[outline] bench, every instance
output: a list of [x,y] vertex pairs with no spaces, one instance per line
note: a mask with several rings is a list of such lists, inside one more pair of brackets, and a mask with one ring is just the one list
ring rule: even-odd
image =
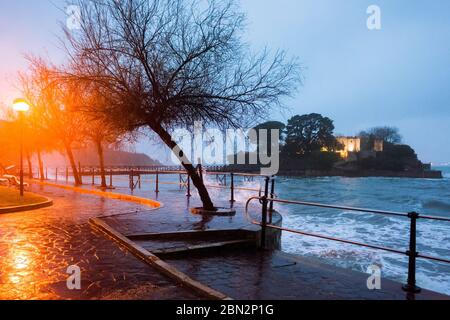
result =
[[[16,176],[12,175],[3,175],[3,179],[5,180],[6,179],[10,185],[15,186],[20,186],[20,181]],[[27,187],[28,187],[28,183],[24,183],[24,186]]]

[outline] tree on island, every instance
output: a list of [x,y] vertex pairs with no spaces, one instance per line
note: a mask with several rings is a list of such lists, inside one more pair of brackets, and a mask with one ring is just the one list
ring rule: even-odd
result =
[[392,171],[419,170],[423,170],[424,165],[418,158],[417,154],[411,146],[403,144],[401,144],[402,138],[398,128],[386,126],[380,126],[361,132],[359,136],[366,139],[368,145],[373,145],[375,139],[384,140],[383,152],[378,152],[375,157],[362,158],[357,161],[360,168],[368,170],[387,170]]
[[375,127],[370,129],[366,131],[361,131],[359,134],[360,137],[363,137],[368,138],[373,140],[376,139],[382,140],[386,142],[394,144],[398,144],[402,142],[402,137],[400,133],[399,134],[399,129],[395,127],[383,126],[379,126],[381,127]]
[[[266,151],[268,154],[272,154],[272,150],[279,150],[279,146],[274,146],[272,140],[272,130],[277,130],[280,134],[280,139],[276,142],[280,145],[284,142],[283,133],[286,127],[284,123],[277,121],[270,121],[259,124],[252,129],[256,131],[256,137],[249,137],[252,138],[256,138],[256,142],[250,139],[250,143],[257,145],[257,153],[259,153],[259,148],[263,145],[268,147]],[[259,141],[263,138],[260,136],[261,132],[260,130],[266,130],[267,133],[265,142]]]
[[[83,65],[82,75],[74,71],[75,76],[95,82],[108,92],[111,103],[101,109],[107,119],[121,126],[125,123],[130,130],[141,127],[151,128],[178,157],[198,191],[205,210],[214,210],[214,205],[200,175],[171,137],[171,131],[178,127],[186,127],[197,121],[221,128],[238,127],[263,117],[268,109],[281,106],[280,98],[290,94],[299,80],[296,60],[287,60],[285,52],[278,52],[271,56],[267,51],[257,54],[250,52],[241,39],[245,18],[239,11],[235,1],[210,1],[204,4],[194,0],[180,0],[154,1],[142,0],[78,0],[81,11],[80,30],[74,33],[66,29],[69,46],[69,53],[75,65]],[[101,73],[97,65],[102,67]]]
[[358,162],[359,167],[363,169],[374,170],[381,170],[398,171],[413,170],[411,171],[423,170],[423,164],[418,158],[417,154],[410,146],[406,145],[398,144],[394,144],[386,142],[384,147],[384,151],[379,153],[374,157],[359,159]]
[[315,151],[319,151],[325,148],[329,151],[335,150],[338,146],[336,139],[333,134],[334,128],[335,128],[332,120],[319,114],[313,113],[311,114],[294,116],[288,121],[286,129],[286,139],[283,153],[290,157],[296,157],[300,155],[308,155]]

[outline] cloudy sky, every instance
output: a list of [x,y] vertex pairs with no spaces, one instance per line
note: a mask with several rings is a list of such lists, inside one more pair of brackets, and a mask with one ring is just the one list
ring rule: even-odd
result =
[[[290,115],[314,112],[322,113],[335,121],[337,134],[353,135],[362,129],[378,125],[391,125],[399,128],[406,142],[414,147],[423,161],[450,162],[450,149],[447,145],[450,129],[450,61],[450,0],[425,1],[391,0],[241,0],[242,8],[248,15],[248,27],[245,38],[256,49],[266,46],[272,49],[284,48],[292,55],[298,56],[304,68],[304,84],[292,100],[285,101],[290,110],[281,116],[277,111],[272,114],[274,119],[285,121]],[[63,60],[56,36],[59,32],[59,21],[65,21],[64,0],[1,0],[0,8],[0,104],[8,105],[17,94],[13,84],[16,71],[25,67],[23,53],[30,52],[45,55],[55,62]],[[366,23],[368,16],[366,12],[369,5],[378,5],[381,10],[381,30],[368,30]],[[151,153],[148,148],[140,146],[141,150]]]

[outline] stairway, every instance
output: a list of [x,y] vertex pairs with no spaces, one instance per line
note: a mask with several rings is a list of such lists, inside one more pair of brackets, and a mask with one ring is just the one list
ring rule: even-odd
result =
[[215,252],[215,253],[226,250],[246,248],[256,248],[256,242],[255,233],[243,230],[208,230],[206,231],[182,231],[159,233],[145,234],[127,235],[128,238],[153,254],[161,258],[173,258],[180,257],[195,253]]

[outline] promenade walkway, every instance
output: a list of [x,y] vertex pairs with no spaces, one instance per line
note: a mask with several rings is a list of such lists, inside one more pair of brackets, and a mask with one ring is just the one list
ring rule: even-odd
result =
[[[50,187],[43,187],[34,185],[31,190],[54,199],[53,207],[28,212],[0,215],[0,299],[198,299],[197,295],[181,287],[176,283],[162,275],[101,234],[93,230],[87,220],[93,217],[146,210],[147,208],[136,204],[107,199],[98,196],[84,195],[73,192]],[[74,264],[81,268],[82,290],[68,290],[66,283],[68,277],[67,268]]]
[[[195,195],[188,200],[176,185],[169,186],[158,195],[148,189],[135,190],[134,195],[158,200],[165,204],[163,208],[151,211],[141,205],[82,194],[51,187],[32,186],[33,190],[54,199],[54,207],[32,212],[0,216],[0,254],[3,258],[0,264],[0,299],[198,299],[202,297],[187,288],[180,286],[120,248],[103,234],[94,231],[87,223],[90,218],[97,217],[125,236],[166,232],[243,229],[254,230],[243,217],[243,200],[250,195],[244,194],[235,205],[237,212],[235,217],[204,217],[191,214],[188,209],[201,203]],[[161,257],[190,277],[234,299],[437,299],[447,299],[448,297],[424,290],[420,295],[408,296],[401,290],[401,284],[382,279],[382,290],[370,291],[366,285],[368,275],[338,268],[307,258],[289,255],[279,251],[262,251],[251,248],[230,247],[180,255]],[[191,239],[166,240],[140,240],[138,236],[134,241],[150,251],[199,244]],[[71,291],[66,288],[66,267],[77,263],[82,269],[82,291]],[[218,189],[212,193],[217,206],[229,206],[228,195]],[[128,188],[117,188],[114,192],[131,193]],[[222,241],[225,239],[210,239],[209,241]]]
[[[235,299],[246,299],[329,300],[364,300],[449,299],[450,297],[424,290],[419,295],[407,295],[401,288],[401,284],[387,279],[382,279],[382,290],[369,290],[366,285],[369,275],[325,264],[321,261],[289,254],[279,251],[268,251],[240,248],[238,249],[224,249],[193,253],[172,257],[163,257],[164,260],[194,279]],[[235,203],[236,217],[214,217],[206,220],[189,212],[189,208],[200,204],[196,196],[188,200],[172,186],[172,191],[159,193],[158,200],[166,204],[166,206],[148,215],[137,213],[101,219],[125,235],[194,230],[240,229],[252,228],[244,218],[242,200]],[[136,241],[136,243],[150,250],[157,249],[162,244],[157,241]],[[229,206],[228,198],[217,191],[215,200],[217,206]],[[189,239],[184,242],[165,243],[166,247],[175,247],[189,244]],[[144,195],[145,191],[135,190],[134,194]],[[174,201],[176,193],[180,201]],[[222,239],[213,239],[209,241],[219,241]],[[120,192],[130,192],[124,189]]]

